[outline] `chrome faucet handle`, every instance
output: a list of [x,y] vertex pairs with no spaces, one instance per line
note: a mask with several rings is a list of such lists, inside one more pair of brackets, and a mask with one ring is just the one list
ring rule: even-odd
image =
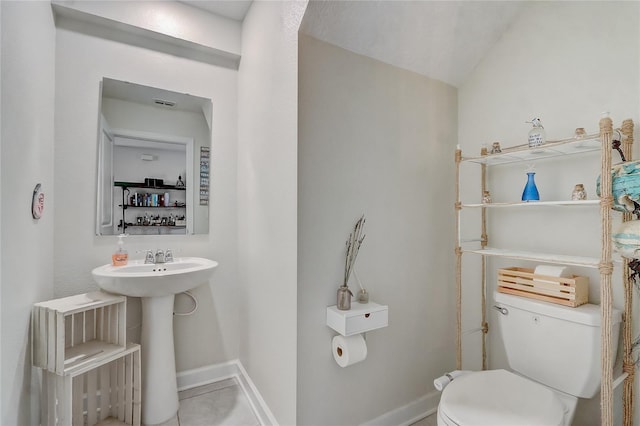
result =
[[155,263],[155,257],[152,250],[148,249],[143,251],[145,252],[145,264],[151,264]]
[[174,261],[172,251],[171,249],[166,249],[165,252],[164,257],[165,255],[164,261],[165,259],[165,263],[172,262]]
[[158,249],[156,252],[155,257],[155,263],[165,263],[165,255],[163,251]]

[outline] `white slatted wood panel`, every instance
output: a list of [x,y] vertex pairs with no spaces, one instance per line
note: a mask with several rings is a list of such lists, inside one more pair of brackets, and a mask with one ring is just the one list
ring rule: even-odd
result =
[[55,351],[56,366],[56,373],[62,374],[64,370],[65,352],[65,322],[63,313],[56,312],[55,318],[56,324],[56,333],[54,346],[50,348]]
[[55,311],[47,310],[47,315],[46,319],[47,323],[47,334],[46,338],[47,344],[47,368],[51,371],[57,371],[57,365],[55,357],[56,352],[55,347],[55,337],[56,333],[55,320]]
[[87,379],[87,423],[89,425],[94,425],[98,422],[97,401],[98,395],[97,388],[98,390],[97,381],[97,370],[93,369],[86,373]]
[[106,330],[107,336],[105,340],[106,341],[110,343],[114,343],[112,332],[113,334],[112,326],[113,306],[109,306],[107,311],[108,313],[107,317]]
[[51,424],[55,424],[56,419],[57,415],[56,411],[56,397],[55,399],[56,391],[56,381],[54,376],[52,379],[47,381],[47,394],[54,397],[52,398],[50,397],[46,404],[48,405],[47,410],[48,414],[49,422],[54,422]]
[[125,393],[124,391],[125,399],[125,417],[124,421],[128,424],[132,424],[132,416],[133,388],[133,366],[131,360],[131,355],[127,355],[124,360],[125,360]]
[[75,315],[70,315],[70,326],[69,335],[68,342],[69,340],[68,347],[72,347],[76,345],[75,338],[75,332],[76,328],[75,321]]
[[46,344],[47,340],[46,335],[46,318],[42,318],[47,314],[40,309],[34,309],[33,319],[37,322],[32,326],[35,331],[32,346],[34,353],[33,363],[38,366],[47,366],[47,351]]
[[45,369],[42,373],[42,383],[40,391],[40,413],[41,425],[45,426],[50,424],[48,418],[48,406],[49,396],[47,391],[48,387],[47,385],[48,377],[48,373]]
[[57,425],[72,425],[72,398],[70,397],[72,390],[72,376],[59,376],[55,375],[54,378],[56,382],[56,393],[58,408],[58,414]]
[[83,375],[73,377],[72,382],[72,425],[84,425],[83,407],[84,395],[85,376]]
[[109,414],[110,398],[110,377],[109,373],[111,364],[110,364],[99,367],[100,374],[99,379],[100,403],[100,414],[99,419],[103,420],[107,418]]
[[118,321],[119,333],[117,344],[125,348],[127,343],[126,338],[126,300],[124,303],[116,305],[119,313]]
[[118,419],[121,421],[125,421],[125,370],[124,365],[125,363],[123,358],[121,358],[116,361],[118,374],[117,372],[118,382]]
[[110,404],[111,408],[110,411],[110,415],[113,416],[117,413],[118,401],[117,375],[117,362],[113,361],[115,362],[110,363]]
[[139,349],[133,353],[134,372],[133,401],[133,415],[132,426],[141,426],[141,405],[142,401],[141,394],[141,354]]
[[97,328],[96,333],[97,339],[104,341],[104,331],[103,327],[104,321],[104,312],[105,308],[101,306],[98,310],[97,316],[96,327]]

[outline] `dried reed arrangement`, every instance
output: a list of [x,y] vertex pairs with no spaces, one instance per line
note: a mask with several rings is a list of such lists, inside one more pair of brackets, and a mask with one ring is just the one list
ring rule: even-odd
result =
[[346,242],[347,252],[346,250],[344,281],[343,287],[347,287],[350,276],[352,271],[361,245],[365,237],[363,230],[366,219],[363,214],[356,223],[353,231]]

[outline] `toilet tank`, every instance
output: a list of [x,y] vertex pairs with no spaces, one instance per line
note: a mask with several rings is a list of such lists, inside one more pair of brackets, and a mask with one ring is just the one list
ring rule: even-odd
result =
[[[592,398],[600,390],[601,378],[600,363],[601,321],[599,305],[587,304],[573,308],[495,292],[494,296],[498,313],[499,327],[509,364],[513,370],[531,379],[571,395],[584,398]],[[616,356],[621,318],[621,311],[614,309],[612,317],[612,328],[613,360]]]

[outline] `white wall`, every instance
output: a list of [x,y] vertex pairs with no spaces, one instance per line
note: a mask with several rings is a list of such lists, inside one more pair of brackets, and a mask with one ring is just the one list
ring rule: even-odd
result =
[[298,29],[307,2],[259,2],[253,3],[244,21],[242,35],[243,45],[238,84],[238,224],[239,274],[242,297],[247,303],[241,307],[242,322],[240,359],[281,425],[296,424],[296,264],[297,100],[297,69]]
[[[301,36],[300,50],[298,210],[298,425],[354,425],[372,419],[433,392],[432,380],[455,367],[455,318],[453,250],[453,153],[456,143],[456,89],[444,83],[361,56],[307,36]],[[346,240],[360,214],[366,215],[365,238],[356,263],[356,270],[372,301],[389,305],[389,327],[366,333],[368,353],[366,361],[344,369],[338,366],[332,357],[331,340],[336,333],[325,325],[325,307],[336,303],[336,290],[342,283]],[[355,293],[359,286],[353,276],[349,286]]]
[[[95,220],[96,153],[99,103],[99,83],[104,76],[212,99],[213,105],[211,204],[208,235],[184,236],[139,236],[128,238],[128,248],[133,258],[142,258],[136,250],[173,248],[178,256],[201,256],[217,260],[219,265],[209,286],[200,286],[195,292],[201,306],[194,316],[176,318],[174,322],[177,371],[184,370],[238,358],[238,341],[236,233],[236,207],[237,71],[197,62],[72,31],[58,27],[56,35],[56,119],[55,184],[59,196],[56,200],[54,273],[55,295],[60,297],[97,288],[90,275],[92,268],[109,262],[116,243],[115,237],[98,237],[94,236]],[[129,305],[129,323],[132,333],[139,324],[139,305],[134,300]]]
[[[114,180],[128,182],[140,182],[144,183],[145,178],[153,177],[163,179],[166,185],[174,185],[177,178],[185,173],[186,161],[186,155],[183,147],[182,150],[142,147],[120,146],[115,145],[114,154]],[[141,159],[143,154],[151,155],[155,157],[153,161],[149,161]],[[178,197],[184,203],[184,190]],[[121,198],[121,190],[118,189],[114,192]],[[116,137],[116,142],[121,138]]]
[[[576,127],[584,127],[590,133],[597,133],[600,111],[610,111],[616,127],[625,119],[632,118],[638,127],[640,116],[640,53],[639,44],[640,4],[636,2],[532,2],[478,66],[466,83],[459,90],[459,140],[465,155],[479,155],[480,145],[500,141],[504,147],[525,143],[530,126],[523,122],[536,117],[541,117],[549,139],[571,137]],[[599,257],[599,218],[597,207],[592,209],[550,211],[542,209],[513,212],[491,211],[489,225],[490,245],[546,251]],[[599,171],[599,159],[595,156],[579,156],[574,158],[549,161],[536,165],[536,181],[543,200],[568,199],[575,184],[583,182],[590,198],[595,198],[595,179]],[[526,165],[493,168],[488,181],[495,201],[519,200],[526,179]],[[506,367],[506,362],[492,312],[490,318],[490,367]],[[589,403],[580,403],[575,425],[599,424],[599,398]],[[576,269],[574,273],[591,277],[590,301],[598,303],[600,299],[597,271]],[[474,170],[467,170],[464,176],[472,189],[462,194],[469,201],[480,200],[479,182],[473,182]],[[513,261],[494,261],[489,262],[490,271],[489,292],[495,288],[495,267],[514,266]],[[622,307],[620,275],[614,275],[615,306]],[[467,359],[466,366],[477,366],[477,354],[475,360]],[[638,325],[638,311],[636,305],[635,328],[637,335]],[[640,423],[640,412],[636,409],[635,424]],[[475,235],[467,227],[463,237]],[[616,392],[618,410],[621,403]],[[479,323],[470,321],[468,327]],[[636,142],[635,153],[640,152]]]
[[[50,298],[53,292],[53,257],[54,203],[53,153],[54,131],[54,72],[55,28],[49,2],[0,2],[1,20],[1,102],[2,118],[0,159],[2,204],[0,233],[2,237],[1,244],[0,281],[2,285],[0,296],[2,349],[0,370],[2,395],[0,407],[1,416],[0,425],[36,425],[39,421],[38,373],[30,366],[29,321],[32,304]],[[41,183],[45,196],[44,216],[38,222],[31,217],[30,206],[32,192],[36,183]]]
[[[2,55],[0,52],[0,165],[2,161],[2,119],[2,84],[1,84],[3,72],[2,63]],[[0,419],[2,419],[3,405],[4,405],[2,380],[0,376]],[[2,199],[3,189],[2,184],[3,180],[0,172],[0,225],[2,222]],[[2,305],[0,302],[0,331],[2,328]],[[2,365],[2,351],[3,353],[1,338],[0,340],[0,365]],[[1,271],[1,263],[0,266],[0,295],[1,293],[3,279]],[[0,50],[1,48],[3,38],[1,28],[0,29]],[[2,21],[2,7],[0,7],[0,25]],[[0,259],[2,258],[2,245],[0,242]],[[2,226],[0,226],[0,241],[2,240]]]

